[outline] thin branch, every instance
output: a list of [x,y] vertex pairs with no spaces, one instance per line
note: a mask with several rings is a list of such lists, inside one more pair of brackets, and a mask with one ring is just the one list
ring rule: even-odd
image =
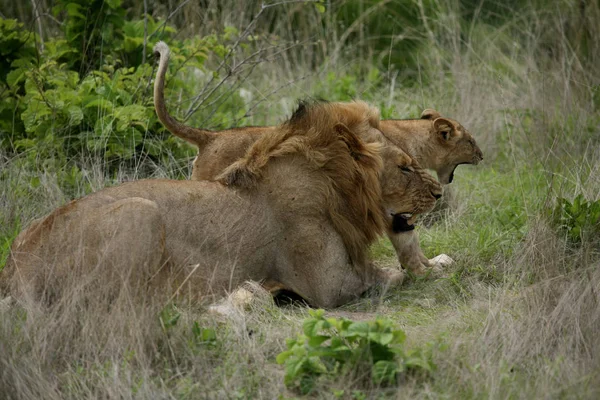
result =
[[152,37],[153,36],[162,29],[163,31],[166,26],[167,22],[183,7],[191,0],[185,0],[172,12],[168,15],[164,22],[157,27],[148,37]]
[[[200,107],[204,105],[205,101],[214,93],[231,77],[242,73],[241,69],[245,66],[251,66],[250,73],[259,64],[268,60],[268,58],[260,58],[261,54],[273,48],[277,48],[279,46],[271,46],[267,48],[262,48],[247,57],[233,67],[229,69],[225,77],[224,77],[212,88],[208,94],[204,95],[213,80],[212,78],[205,86],[201,93],[195,97],[192,101],[197,103],[191,105],[187,114],[186,115],[184,120],[187,121]],[[293,45],[273,54],[276,55],[297,45]],[[212,105],[214,101],[208,104],[208,106]]]
[[286,1],[282,1],[268,4],[262,3],[261,6],[262,9],[266,9],[271,8],[277,6],[289,4],[304,3],[323,3],[323,0],[288,0]]
[[242,119],[252,116],[252,111],[256,108],[261,104],[268,100],[269,98],[283,89],[288,87],[291,85],[301,81],[313,75],[313,72],[308,74],[304,75],[294,79],[290,80],[282,85],[281,85],[265,95],[261,94],[262,98],[251,106],[242,117],[234,121],[234,126],[238,124]]
[[[287,46],[271,55],[271,57],[261,57],[265,52],[280,46],[271,46],[259,49],[239,62],[230,64],[241,44],[252,33],[256,27],[257,22],[265,11],[273,7],[286,4],[303,3],[312,3],[321,2],[318,0],[290,0],[267,4],[263,3],[260,10],[256,13],[243,31],[229,48],[227,52],[221,61],[213,71],[208,81],[197,95],[192,98],[188,107],[183,116],[183,121],[187,121],[200,107],[206,105],[206,101],[214,94],[233,76],[241,74],[245,67],[250,67],[250,72],[259,64],[289,49],[299,45],[299,44]],[[186,0],[171,13],[165,22],[184,5],[190,0]],[[224,95],[219,95],[208,104],[213,105],[221,99]],[[225,70],[227,72],[216,82],[219,72]],[[160,27],[150,35],[151,37]]]
[[363,22],[367,17],[380,8],[384,6],[392,0],[383,0],[375,4],[366,10],[357,18],[353,22],[340,37],[334,50],[332,54],[332,61],[331,63],[335,65],[343,46],[344,46],[346,41],[349,37]]
[[147,45],[148,33],[147,29],[148,25],[148,15],[147,4],[147,0],[143,0],[144,12],[144,34],[143,49],[142,62],[143,64],[146,60],[146,53]]
[[43,36],[43,32],[40,14],[39,11],[37,2],[34,0],[30,0],[32,1],[32,5],[34,16],[35,21],[36,19],[36,23],[40,40],[40,53],[44,53],[45,48]]
[[[230,59],[241,42],[243,40],[248,36],[259,18],[262,14],[266,8],[261,8],[261,10],[255,15],[253,19],[231,47],[219,65],[216,70],[217,72],[222,69],[226,62]],[[192,102],[185,115],[185,120],[187,120],[192,113],[198,109],[197,103],[202,95],[202,91]],[[207,85],[210,85],[213,80],[212,76]],[[231,71],[227,74],[230,75]]]
[[46,17],[48,18],[57,24],[57,25],[61,26],[65,25],[63,24],[65,23],[58,20],[53,16],[49,13],[45,13],[41,14],[42,17]]

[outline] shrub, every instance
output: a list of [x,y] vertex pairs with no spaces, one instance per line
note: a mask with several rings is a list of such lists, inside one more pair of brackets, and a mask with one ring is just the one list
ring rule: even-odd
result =
[[586,241],[596,238],[600,235],[600,199],[595,201],[587,201],[582,194],[578,194],[572,202],[565,198],[559,198],[553,214],[555,224],[559,229],[565,233],[570,241],[575,244],[580,244]]
[[[82,69],[81,63],[92,54],[83,54],[73,45],[76,25],[81,28],[83,16],[77,11],[82,7],[73,2],[59,2],[59,9],[67,11],[66,25],[74,25],[65,31],[65,36],[46,40],[44,55],[38,58],[35,52],[35,35],[13,20],[0,20],[0,44],[5,44],[1,54],[7,59],[0,62],[0,92],[4,93],[0,106],[0,149],[9,155],[26,154],[26,164],[36,170],[80,169],[83,162],[101,162],[111,175],[122,167],[139,169],[147,161],[160,165],[171,165],[175,159],[185,163],[194,153],[194,149],[177,139],[162,127],[155,115],[152,96],[152,81],[155,71],[151,63],[141,59],[144,40],[143,20],[116,22],[122,15],[117,11],[111,18],[111,27],[96,33],[84,31],[81,35],[104,35],[103,55]],[[230,29],[223,34],[187,39],[183,41],[169,40],[172,52],[169,68],[175,73],[168,80],[168,95],[174,93],[188,99],[197,95],[198,87],[189,84],[190,76],[199,71],[205,71],[204,63],[210,56],[217,60],[224,58],[236,33]],[[220,124],[231,119],[232,110],[240,111],[238,95],[229,93],[228,84],[212,91],[211,101],[220,96],[224,98],[215,108],[198,113],[210,115],[209,124]],[[157,30],[160,25],[148,16],[148,30]],[[176,31],[172,28],[161,29],[163,39]],[[154,36],[146,45],[150,50],[159,38]],[[113,1],[109,8],[117,5],[119,1]]]
[[323,310],[310,310],[310,317],[303,322],[303,333],[296,338],[287,340],[287,350],[277,355],[277,363],[286,365],[285,384],[289,387],[296,388],[303,394],[310,393],[314,388],[318,378],[342,376],[352,373],[369,376],[372,382],[377,385],[389,385],[395,383],[399,374],[414,371],[432,371],[434,367],[430,354],[422,349],[406,350],[403,345],[406,337],[403,331],[395,328],[393,323],[388,319],[379,319],[367,322],[354,322],[347,319],[325,318]]

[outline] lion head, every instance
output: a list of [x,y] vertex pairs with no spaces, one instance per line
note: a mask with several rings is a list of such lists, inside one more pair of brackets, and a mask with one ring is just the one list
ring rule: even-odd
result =
[[451,183],[457,166],[463,164],[478,164],[483,158],[482,151],[477,145],[472,135],[458,121],[448,118],[442,117],[440,113],[432,109],[425,109],[422,114],[420,119],[398,120],[387,120],[381,121],[381,130],[391,142],[407,151],[424,168],[432,169],[436,171],[440,183],[445,184]]
[[421,115],[421,119],[433,121],[433,130],[440,148],[439,151],[436,171],[439,179],[442,184],[447,184],[453,182],[454,172],[457,166],[463,164],[477,164],[484,159],[481,149],[477,145],[475,140],[468,130],[457,121],[449,118],[442,117],[439,112],[432,109],[425,109]]
[[397,233],[414,229],[414,223],[419,215],[430,211],[434,207],[436,200],[442,196],[442,186],[412,158],[401,149],[393,145],[388,144],[382,147],[381,153],[384,164],[380,179],[382,191],[382,202],[387,218],[393,220],[391,230]]

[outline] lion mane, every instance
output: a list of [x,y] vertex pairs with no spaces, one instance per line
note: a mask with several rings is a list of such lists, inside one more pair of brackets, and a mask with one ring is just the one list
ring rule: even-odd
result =
[[228,186],[249,189],[257,184],[269,160],[293,154],[301,154],[309,163],[312,168],[322,170],[331,186],[322,188],[327,192],[327,210],[333,224],[342,237],[354,263],[365,263],[366,246],[385,231],[385,220],[382,205],[382,194],[379,178],[383,163],[380,155],[381,143],[366,143],[352,132],[368,132],[379,127],[379,111],[363,102],[343,103],[312,102],[302,101],[289,120],[278,129],[270,134],[261,136],[250,148],[245,156],[227,168],[216,180]]

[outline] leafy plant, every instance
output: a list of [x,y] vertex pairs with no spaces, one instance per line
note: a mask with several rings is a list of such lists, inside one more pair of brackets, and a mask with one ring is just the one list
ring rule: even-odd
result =
[[166,331],[176,326],[182,314],[178,308],[174,304],[169,304],[160,312],[159,319],[162,327]]
[[121,42],[124,36],[123,29],[126,19],[126,12],[121,0],[58,0],[52,11],[57,18],[61,13],[65,15],[62,26],[64,35],[71,48],[73,57],[69,57],[68,61],[72,69],[83,73],[101,67],[104,49],[108,43]]
[[[152,96],[153,67],[142,58],[144,43],[149,55],[158,38],[157,34],[145,43],[145,29],[156,32],[160,26],[161,38],[165,39],[175,31],[172,27],[160,25],[149,16],[144,20],[121,21],[120,0],[114,0],[103,5],[94,1],[88,10],[78,1],[57,1],[56,15],[64,16],[64,36],[46,40],[43,57],[36,57],[34,35],[14,20],[0,20],[0,53],[4,56],[0,64],[0,90],[3,94],[0,104],[0,149],[11,155],[25,154],[26,165],[35,170],[58,171],[66,168],[72,174],[72,168],[80,169],[84,163],[101,161],[109,175],[121,168],[128,167],[140,172],[140,167],[156,165],[173,165],[175,160],[183,168],[195,150],[173,136],[159,123],[154,111]],[[199,88],[189,84],[197,80],[196,75],[205,75],[204,63],[209,57],[222,58],[230,51],[229,45],[236,37],[237,31],[232,28],[219,35],[215,34],[183,40],[169,40],[172,55],[169,66],[173,74],[168,76],[167,96],[195,97]],[[189,118],[188,123],[225,127],[245,113],[242,99],[225,84],[214,89],[206,101],[221,99],[213,109],[200,109],[196,116],[176,116],[182,119]],[[90,32],[85,23],[97,13],[96,6],[109,7],[112,17],[104,15]],[[88,44],[85,55],[74,44],[79,40]],[[89,61],[93,51],[101,51],[102,57]],[[101,47],[93,49],[93,42]],[[179,171],[185,176],[185,167]],[[103,38],[100,43],[93,38]]]
[[600,199],[593,201],[587,201],[583,195],[579,194],[572,202],[565,198],[559,198],[553,214],[555,223],[561,230],[565,232],[570,240],[574,243],[580,243],[600,235]]
[[209,347],[214,347],[216,343],[217,339],[217,335],[215,329],[209,328],[204,328],[196,321],[195,320],[192,326],[192,332],[193,338],[196,344],[203,344]]
[[13,19],[0,19],[0,81],[5,82],[7,74],[11,69],[11,65],[14,61],[22,58],[29,59],[35,57],[35,48],[34,43],[35,35],[23,29],[23,24]]
[[429,353],[420,349],[407,350],[403,346],[406,336],[402,330],[395,328],[393,322],[387,319],[378,319],[367,322],[356,322],[346,319],[326,318],[323,310],[310,310],[310,317],[303,322],[303,333],[296,338],[287,340],[287,350],[277,355],[277,362],[286,366],[285,385],[298,389],[303,394],[311,393],[320,377],[334,377],[352,373],[369,376],[375,385],[389,385],[395,382],[399,374],[411,371],[432,371],[434,366]]
[[6,236],[0,236],[0,272],[2,271],[5,265],[9,255],[10,251],[10,247],[12,243],[20,231],[21,229],[21,224],[19,220],[17,220],[12,228],[7,233],[9,234]]

